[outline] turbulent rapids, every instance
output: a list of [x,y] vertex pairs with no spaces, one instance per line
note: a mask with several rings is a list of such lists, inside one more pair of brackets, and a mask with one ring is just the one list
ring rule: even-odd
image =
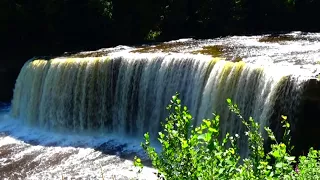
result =
[[[99,57],[88,57],[80,58],[62,57],[49,60],[33,59],[25,63],[17,79],[11,106],[8,110],[10,114],[6,113],[2,117],[0,131],[0,150],[4,152],[6,146],[16,153],[29,152],[28,148],[33,143],[36,147],[41,146],[36,151],[45,159],[51,157],[53,151],[60,155],[66,153],[64,161],[73,164],[72,158],[76,158],[78,163],[87,163],[84,159],[77,159],[81,151],[88,156],[89,161],[109,161],[106,155],[101,155],[101,147],[107,146],[112,141],[101,141],[100,136],[110,138],[117,137],[140,139],[145,132],[150,132],[155,139],[167,114],[166,107],[173,94],[178,92],[183,103],[189,108],[194,120],[194,124],[199,124],[203,118],[212,118],[212,112],[221,115],[221,133],[244,134],[244,129],[239,120],[229,112],[226,102],[226,98],[231,98],[240,108],[245,118],[251,116],[263,126],[270,126],[276,131],[279,127],[278,120],[281,114],[288,115],[294,132],[302,110],[301,104],[310,76],[304,75],[307,70],[296,65],[279,66],[272,64],[251,63],[252,58],[245,59],[232,62],[225,58],[197,54],[188,52],[152,53],[133,53],[130,48],[126,50]],[[65,172],[71,176],[83,178],[99,172],[99,166],[94,165],[94,170],[88,171],[89,175],[73,173],[73,169],[81,170],[56,161],[47,175],[51,173],[56,175]],[[41,163],[33,166],[17,177],[40,178],[43,174],[32,170],[42,170]],[[58,134],[72,133],[64,138],[51,141],[49,136],[41,131],[48,131],[59,136],[65,136]],[[36,154],[32,153],[28,159],[10,159],[14,163],[31,161],[38,162]],[[0,163],[4,167],[12,167],[8,161],[10,151],[5,156],[0,153]],[[246,142],[243,137],[239,145],[243,155],[247,153]],[[22,132],[33,131],[33,136],[27,133],[22,135],[14,129],[32,128]],[[110,168],[106,177],[112,178]],[[8,143],[12,135],[15,143]],[[125,151],[122,145],[120,149],[114,151]],[[82,137],[84,142],[78,144]],[[87,150],[80,149],[84,147],[90,148]],[[2,171],[11,172],[8,168]],[[66,170],[59,169],[62,165]],[[116,164],[121,162],[111,161]]]

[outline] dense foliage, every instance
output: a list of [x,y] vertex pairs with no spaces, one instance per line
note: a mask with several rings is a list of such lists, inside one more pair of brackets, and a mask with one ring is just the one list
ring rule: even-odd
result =
[[[256,180],[265,179],[320,179],[320,151],[310,149],[308,156],[295,157],[290,155],[292,148],[290,144],[290,125],[287,120],[287,116],[282,116],[281,124],[283,124],[284,132],[283,139],[280,141],[276,139],[273,133],[269,128],[265,128],[269,138],[273,141],[271,144],[271,149],[268,153],[264,148],[264,140],[261,134],[259,124],[254,121],[251,117],[247,120],[243,118],[237,106],[229,98],[227,101],[230,110],[236,114],[243,123],[247,130],[245,134],[248,139],[249,156],[241,159],[237,145],[237,141],[240,136],[236,134],[232,136],[228,134],[220,140],[221,134],[219,134],[219,123],[220,117],[216,114],[213,119],[209,119],[203,120],[202,124],[194,129],[191,125],[192,117],[189,113],[186,107],[182,106],[177,94],[172,99],[170,105],[166,108],[171,112],[163,125],[163,131],[159,133],[159,140],[162,146],[162,151],[158,152],[151,146],[149,134],[145,133],[145,141],[142,146],[150,158],[154,167],[158,170],[160,179],[234,179],[245,180],[252,179]],[[143,167],[140,159],[135,156],[135,165]]]
[[21,55],[28,56],[54,54],[59,52],[90,48],[104,47],[119,44],[125,44],[138,43],[143,41],[156,39],[161,40],[183,37],[211,37],[235,33],[255,33],[265,31],[294,30],[319,30],[320,26],[317,22],[318,18],[318,10],[320,6],[320,1],[310,0],[155,0],[151,1],[147,0],[36,0],[25,1],[18,0],[0,0],[0,44],[2,51],[12,55]]

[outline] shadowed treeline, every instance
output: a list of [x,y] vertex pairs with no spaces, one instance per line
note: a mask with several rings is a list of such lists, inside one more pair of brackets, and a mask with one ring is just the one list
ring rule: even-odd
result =
[[[14,81],[23,63],[28,59],[34,56],[51,56],[58,55],[66,51],[74,51],[94,49],[122,44],[136,44],[153,41],[161,41],[183,37],[210,38],[232,34],[246,34],[295,30],[310,31],[316,31],[320,29],[317,11],[320,6],[320,1],[308,0],[152,0],[65,0],[61,1],[55,0],[32,0],[28,1],[18,0],[0,0],[0,48],[3,53],[0,65],[0,83],[6,84],[6,88],[13,88]],[[11,99],[11,93],[5,90],[5,98],[0,97],[0,101]]]

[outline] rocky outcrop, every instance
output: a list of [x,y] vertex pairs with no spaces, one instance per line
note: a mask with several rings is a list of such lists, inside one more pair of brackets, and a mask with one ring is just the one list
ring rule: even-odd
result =
[[[283,115],[287,116],[288,120],[291,125],[291,136],[292,140],[291,143],[294,147],[293,152],[292,150],[293,155],[299,155],[306,154],[310,147],[319,148],[320,146],[320,82],[316,79],[303,80],[299,87],[293,87],[298,84],[292,81],[296,81],[296,77],[290,76],[284,79],[279,87],[277,87],[277,95],[274,104],[272,114],[270,120],[270,127],[273,131],[280,142],[283,136],[284,130],[281,123],[282,118],[280,117]],[[270,147],[270,140],[266,145],[267,151]],[[291,100],[295,99],[295,101]]]
[[20,71],[21,65],[19,64],[15,66],[11,67],[6,66],[6,64],[0,64],[0,102],[10,102],[12,98],[13,94],[13,91],[16,79],[17,78]]
[[296,151],[306,155],[310,147],[319,148],[320,146],[320,82],[316,79],[309,79],[305,84],[305,89],[302,96],[301,103],[301,114],[298,121],[296,126],[297,128],[294,134],[293,138],[293,142],[295,145]]

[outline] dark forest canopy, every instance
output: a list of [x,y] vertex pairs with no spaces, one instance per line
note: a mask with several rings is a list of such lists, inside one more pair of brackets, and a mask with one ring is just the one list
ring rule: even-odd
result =
[[94,49],[122,44],[132,44],[145,42],[151,40],[165,40],[183,37],[208,38],[232,34],[246,34],[295,30],[308,31],[318,31],[320,27],[318,22],[319,16],[320,1],[316,0],[151,0],[27,0],[0,0],[0,46],[7,57],[18,56],[24,59],[29,56],[46,55],[52,55],[66,51]]

